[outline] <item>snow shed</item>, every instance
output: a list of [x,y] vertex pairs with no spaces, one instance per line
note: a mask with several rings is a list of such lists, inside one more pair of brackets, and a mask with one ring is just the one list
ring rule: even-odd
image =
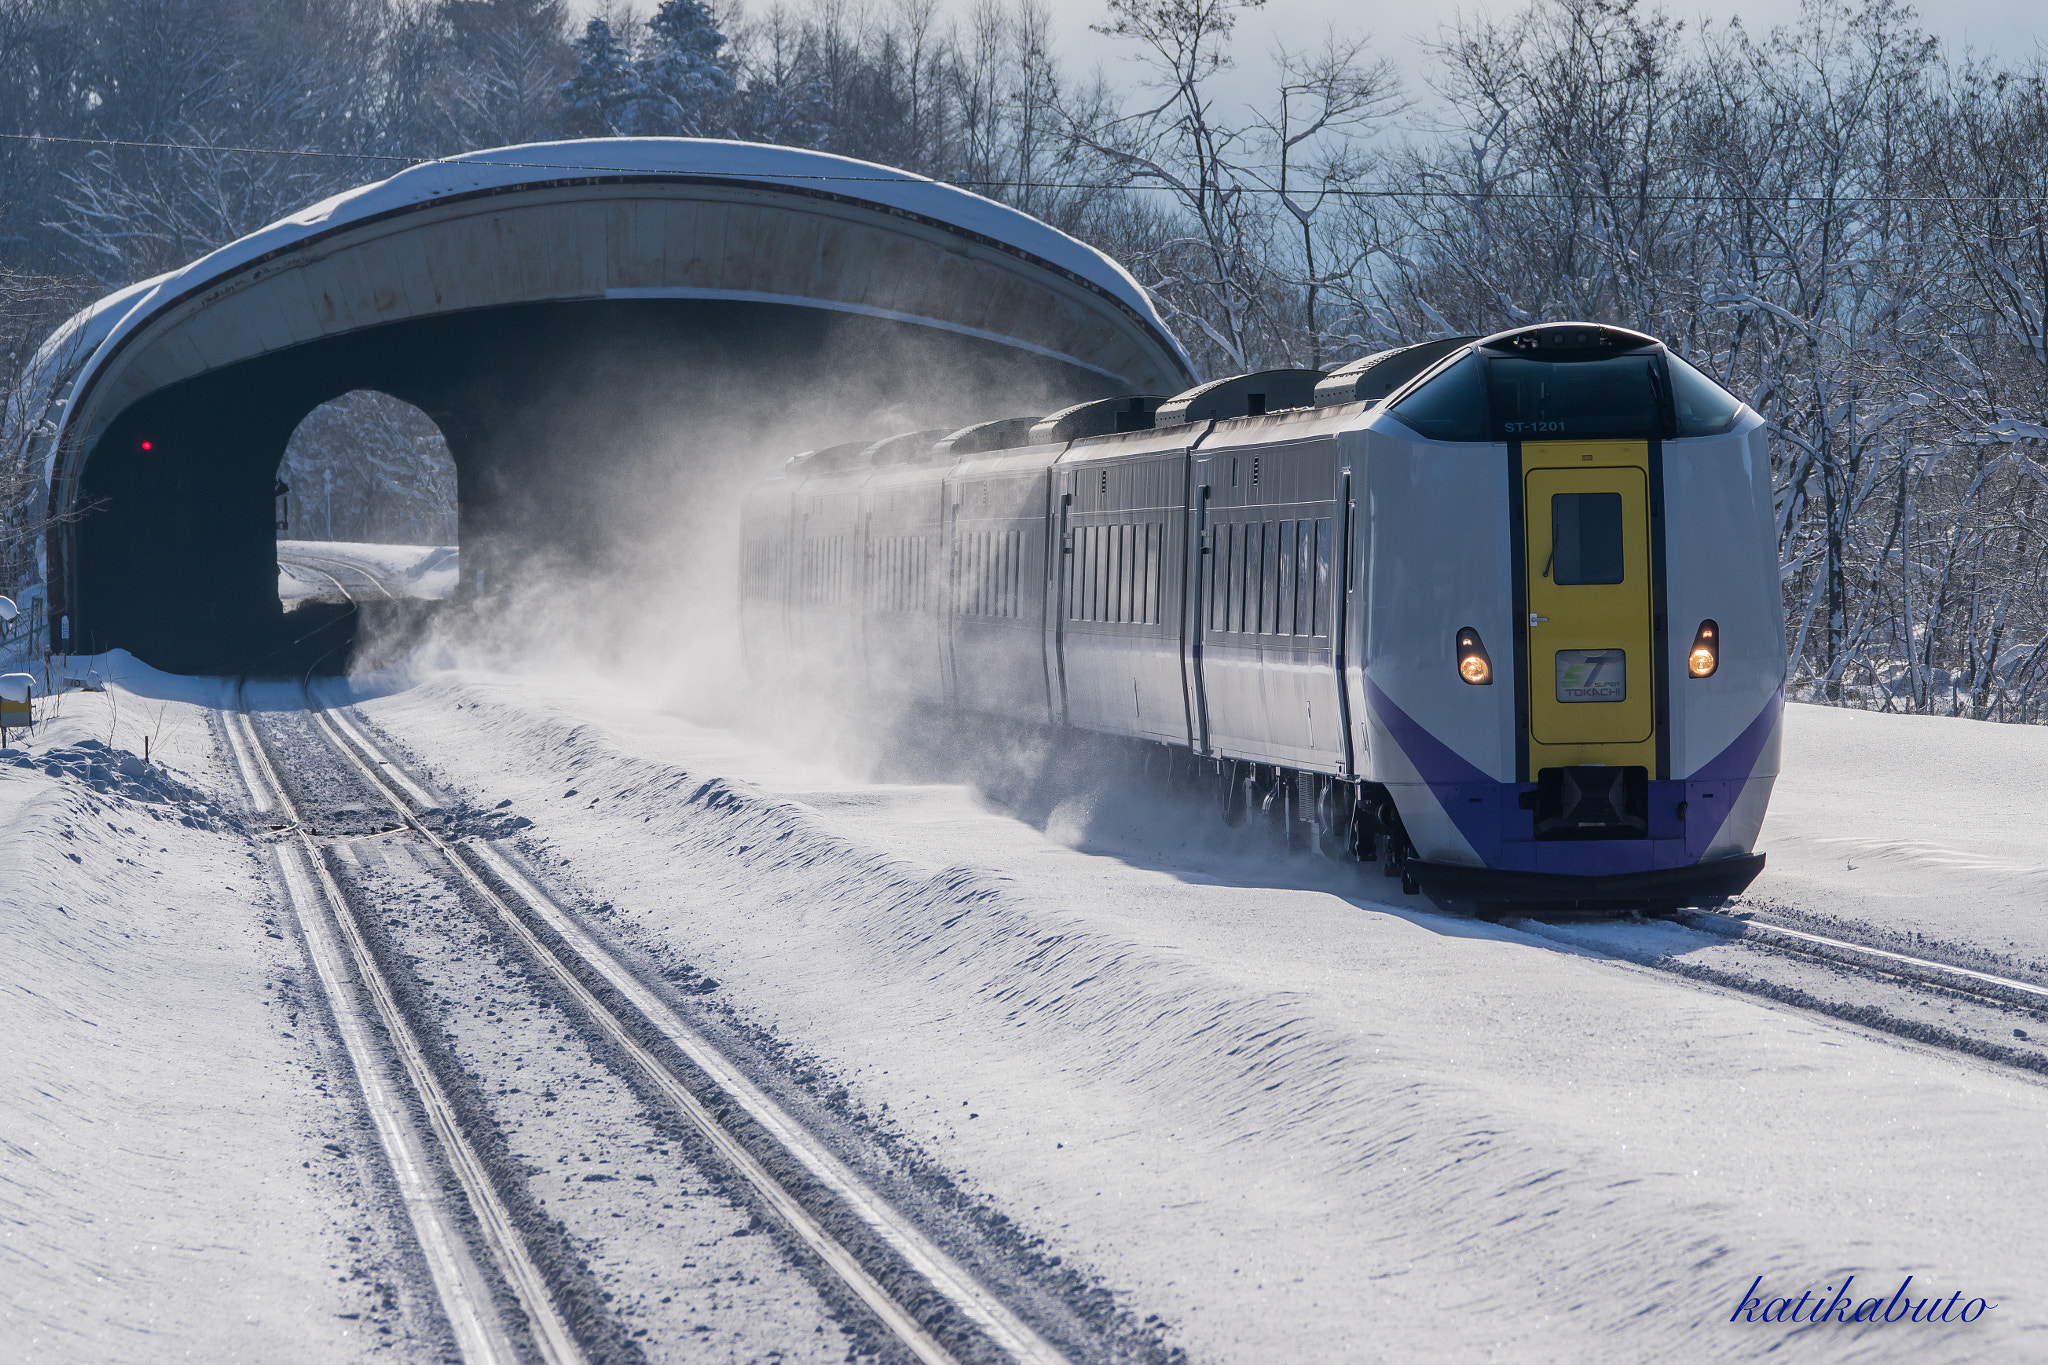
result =
[[113,294],[67,323],[39,352],[33,377],[50,397],[39,440],[54,528],[46,543],[51,640],[81,654],[121,646],[164,668],[236,671],[258,663],[276,632],[273,478],[290,433],[313,407],[354,389],[376,389],[420,408],[443,430],[456,466],[464,579],[539,546],[579,552],[602,542],[621,491],[657,460],[692,461],[691,431],[732,432],[705,415],[787,412],[798,399],[837,407],[856,436],[879,411],[906,425],[964,424],[1023,394],[1047,409],[1082,398],[1186,388],[1190,365],[1140,287],[1109,258],[1032,218],[966,192],[886,167],[795,149],[689,139],[609,139],[513,147],[425,164],[318,204],[173,272]]

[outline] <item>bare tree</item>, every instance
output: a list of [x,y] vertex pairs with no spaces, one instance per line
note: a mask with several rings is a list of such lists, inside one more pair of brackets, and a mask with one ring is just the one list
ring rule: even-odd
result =
[[1316,218],[1332,193],[1361,179],[1367,160],[1356,139],[1365,128],[1400,111],[1399,80],[1390,61],[1370,59],[1371,35],[1341,37],[1332,26],[1317,49],[1296,52],[1280,46],[1272,55],[1281,78],[1273,107],[1255,120],[1264,137],[1263,160],[1249,169],[1250,177],[1272,192],[1281,208],[1293,219],[1299,234],[1308,364],[1321,368],[1324,342],[1318,310],[1319,295],[1329,282],[1318,271]]
[[1221,117],[1215,107],[1213,77],[1235,64],[1227,42],[1243,12],[1261,7],[1265,0],[1109,0],[1110,21],[1093,27],[1097,33],[1135,43],[1141,71],[1138,108],[1101,122],[1069,114],[1067,131],[1075,143],[1096,153],[1128,183],[1166,189],[1192,224],[1187,234],[1166,239],[1143,262],[1153,275],[1153,290],[1172,314],[1198,329],[1234,370],[1249,369],[1262,302],[1261,260],[1265,224],[1243,168],[1252,153],[1252,128]]

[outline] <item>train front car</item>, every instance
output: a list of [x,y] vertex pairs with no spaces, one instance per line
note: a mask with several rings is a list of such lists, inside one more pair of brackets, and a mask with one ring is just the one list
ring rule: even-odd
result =
[[1350,682],[1365,726],[1365,776],[1385,789],[1407,838],[1405,876],[1437,901],[1474,909],[1566,912],[1706,906],[1744,890],[1764,864],[1753,848],[1777,770],[1786,668],[1769,458],[1759,417],[1653,338],[1614,327],[1555,323],[1496,335],[1461,351],[1405,387],[1361,424],[1366,474],[1358,508],[1364,655]]

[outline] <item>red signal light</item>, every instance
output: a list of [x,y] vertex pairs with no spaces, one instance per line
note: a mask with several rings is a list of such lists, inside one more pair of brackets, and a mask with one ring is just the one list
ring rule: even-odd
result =
[[153,442],[148,440],[144,440],[140,442],[140,449],[144,452],[149,452],[153,450]]

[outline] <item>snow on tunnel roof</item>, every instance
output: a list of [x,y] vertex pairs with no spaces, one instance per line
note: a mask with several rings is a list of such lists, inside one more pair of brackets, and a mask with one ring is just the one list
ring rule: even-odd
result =
[[181,268],[111,293],[65,322],[38,350],[30,368],[51,390],[96,368],[120,337],[193,288],[308,238],[397,209],[447,196],[556,181],[566,172],[596,176],[665,174],[779,184],[917,214],[1017,248],[1093,285],[1147,322],[1191,372],[1192,364],[1140,284],[1113,258],[1031,216],[980,195],[899,169],[827,153],[765,144],[690,138],[606,138],[517,145],[474,152],[413,165],[389,177],[336,194],[227,244]]

